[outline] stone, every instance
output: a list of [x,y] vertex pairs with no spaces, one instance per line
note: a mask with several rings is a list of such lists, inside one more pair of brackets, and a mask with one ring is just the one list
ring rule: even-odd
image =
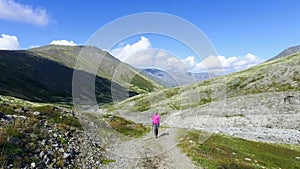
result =
[[39,153],[39,157],[42,158],[43,158],[44,154],[45,155],[44,151],[42,151]]
[[34,112],[33,113],[33,114],[38,116],[38,115],[42,114],[40,112],[36,111]]
[[46,140],[42,140],[40,143],[41,145],[45,145],[46,144]]
[[65,152],[63,148],[60,148],[58,151],[62,153],[64,153]]
[[300,160],[300,157],[294,157],[298,160]]
[[9,118],[9,117],[4,114],[6,113],[0,112],[0,119],[2,119],[8,121],[12,118]]
[[63,156],[63,158],[68,158],[70,155],[70,153],[64,153]]
[[35,168],[36,166],[36,165],[33,161],[31,164],[31,167]]
[[48,150],[48,154],[54,156],[54,152],[50,150]]
[[253,159],[249,158],[245,158],[245,161],[251,161]]

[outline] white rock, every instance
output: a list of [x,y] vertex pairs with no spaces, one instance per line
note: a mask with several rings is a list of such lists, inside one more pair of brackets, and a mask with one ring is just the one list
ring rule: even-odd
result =
[[251,161],[251,158],[245,158],[245,161]]
[[34,115],[40,115],[41,113],[37,111],[33,112]]
[[36,165],[33,161],[31,164],[31,167],[35,168],[36,166]]
[[64,153],[63,158],[67,158],[71,155],[69,153]]
[[61,149],[60,147],[59,152],[64,153],[64,149],[62,147]]

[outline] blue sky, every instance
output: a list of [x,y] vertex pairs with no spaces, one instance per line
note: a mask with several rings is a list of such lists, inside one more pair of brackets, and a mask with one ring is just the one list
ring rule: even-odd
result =
[[[54,40],[61,40],[72,41],[76,44],[85,44],[88,39],[99,29],[110,22],[121,17],[132,14],[143,12],[159,12],[171,14],[182,18],[190,22],[200,29],[208,38],[214,46],[218,54],[226,58],[235,57],[244,57],[248,54],[254,55],[261,60],[265,60],[274,56],[286,48],[300,44],[300,1],[296,0],[223,0],[216,0],[166,1],[114,0],[101,1],[95,0],[79,1],[72,1],[66,0],[62,1],[20,0],[0,0],[0,42],[0,47],[7,43],[3,35],[9,35],[11,40],[16,37],[19,44],[6,44],[14,46],[12,48],[25,49],[35,46],[41,46],[50,44]],[[171,46],[172,42],[156,36],[147,35],[143,35],[151,44],[151,48],[157,48],[170,51],[182,59],[193,54],[187,50]],[[130,44],[137,43],[141,38],[141,36],[137,36],[120,43],[125,46],[126,42]],[[28,11],[22,14],[22,10]],[[12,10],[15,14],[11,14]]]

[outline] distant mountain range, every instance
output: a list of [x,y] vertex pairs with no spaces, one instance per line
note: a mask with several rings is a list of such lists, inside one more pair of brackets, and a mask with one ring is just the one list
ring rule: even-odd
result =
[[286,49],[274,57],[266,61],[269,61],[283,57],[290,55],[295,53],[300,52],[300,45],[292,47],[291,47],[287,49]]
[[[97,102],[101,104],[111,102],[112,100],[111,93],[113,89],[119,100],[125,99],[124,93],[127,93],[130,97],[139,93],[151,92],[163,88],[162,86],[149,79],[145,76],[140,74],[139,71],[129,65],[123,63],[109,54],[95,47],[85,46],[60,46],[52,45],[26,50],[9,51],[7,50],[0,50],[0,95],[7,95],[33,101],[46,102],[72,102],[72,80],[74,70],[86,79],[91,79],[95,78],[95,90]],[[83,51],[88,52],[82,54],[91,54],[103,57],[96,76],[85,71],[75,69],[77,56]],[[122,73],[115,73],[116,70]]]
[[143,69],[141,70],[142,74],[145,74],[149,76],[149,78],[151,78],[158,83],[168,88],[178,86],[192,83],[197,82],[211,78],[216,77],[216,75],[208,74],[210,73],[201,73],[181,72],[169,72],[158,69],[152,68],[148,68],[150,69]]

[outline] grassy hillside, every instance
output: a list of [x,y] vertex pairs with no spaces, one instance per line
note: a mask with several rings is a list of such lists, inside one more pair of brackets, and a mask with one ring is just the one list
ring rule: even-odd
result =
[[[96,56],[98,60],[100,57],[101,62],[98,68],[97,75],[115,82],[124,87],[139,93],[145,93],[154,91],[163,87],[139,73],[139,71],[129,65],[123,63],[111,55],[107,52],[103,51],[98,48],[90,46],[68,46],[50,45],[45,47],[34,48],[30,50],[35,53],[44,58],[56,61],[67,66],[68,67],[73,68],[75,67],[78,56],[83,56],[83,60],[86,56]],[[91,67],[94,63],[89,60],[82,61],[82,63],[86,64],[86,67]]]
[[197,131],[190,131],[180,142],[179,146],[185,154],[186,154],[197,164],[205,168],[213,169],[226,168],[230,169],[233,168],[249,169],[264,168],[300,168],[300,164],[298,159],[300,155],[299,146],[295,149],[287,148],[286,146],[273,144],[263,143],[245,140],[240,138],[236,138],[219,134],[215,134],[210,137],[205,143],[199,143],[199,137],[201,136],[201,132]]
[[[72,102],[72,79],[74,70],[62,64],[41,57],[29,51],[0,51],[0,94],[5,95],[13,96],[33,101],[46,102]],[[99,103],[106,103],[112,101],[111,94],[111,80],[97,76],[95,80],[96,84],[95,89],[97,99]],[[127,90],[118,84],[114,84],[116,90],[121,92]],[[82,71],[80,71],[83,77],[89,78],[93,78],[93,75]],[[130,92],[132,96],[136,92]]]
[[300,91],[300,52],[292,55],[258,65],[249,69],[224,76],[215,78],[197,83],[163,90],[158,92],[141,95],[130,98],[110,107],[111,110],[116,109],[129,112],[154,111],[156,108],[168,112],[175,110],[186,109],[198,106],[218,100],[222,100],[226,98],[230,98],[238,96],[262,93],[267,92],[298,91]]

